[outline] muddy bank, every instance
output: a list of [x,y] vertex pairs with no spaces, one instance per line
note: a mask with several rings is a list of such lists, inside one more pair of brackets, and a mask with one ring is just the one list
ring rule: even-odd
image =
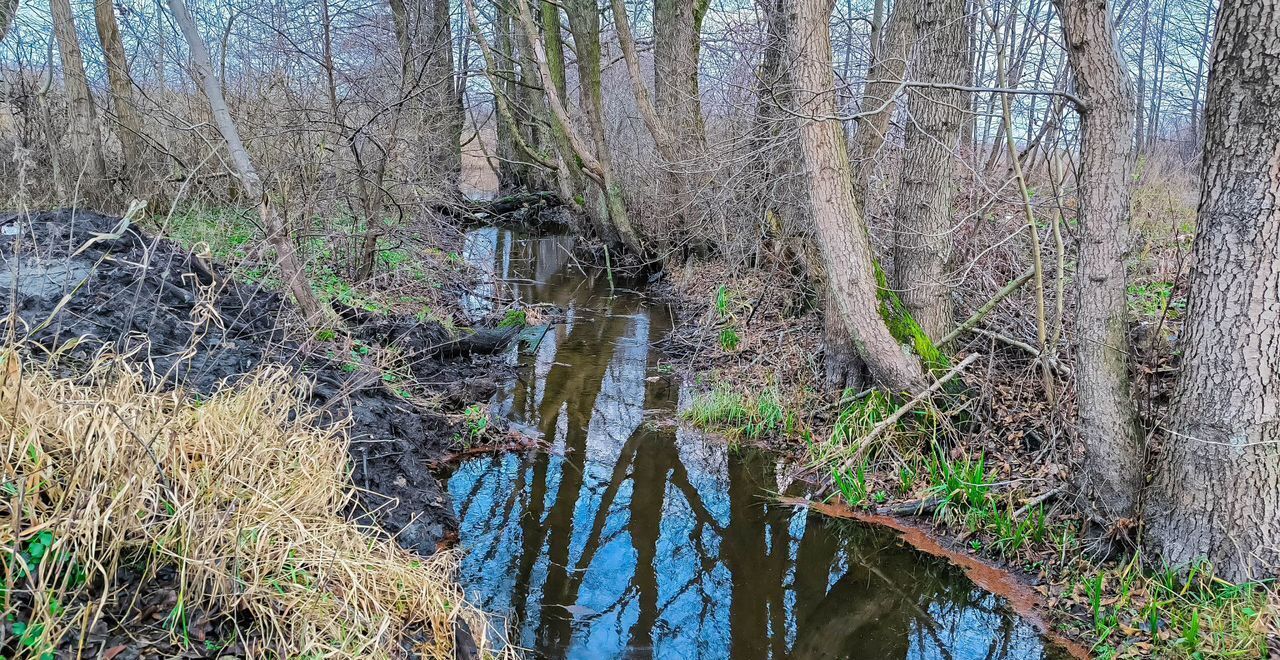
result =
[[[428,555],[458,528],[452,507],[430,467],[450,454],[454,424],[442,413],[488,396],[494,386],[491,362],[474,353],[499,346],[502,338],[484,334],[485,341],[454,338],[438,323],[373,315],[349,309],[340,310],[348,327],[326,340],[298,339],[288,329],[298,327],[290,305],[278,292],[233,281],[221,267],[203,261],[170,241],[149,236],[112,218],[88,212],[54,211],[24,217],[0,215],[0,312],[10,319],[14,338],[29,340],[56,355],[58,367],[70,376],[90,366],[101,351],[127,355],[152,380],[207,393],[268,363],[288,365],[314,382],[311,399],[336,421],[350,417],[352,480],[360,487],[364,519],[381,525],[405,547]],[[380,350],[394,348],[398,367],[411,382],[422,384],[421,391],[388,387],[376,362]],[[418,404],[430,393],[439,410]]]

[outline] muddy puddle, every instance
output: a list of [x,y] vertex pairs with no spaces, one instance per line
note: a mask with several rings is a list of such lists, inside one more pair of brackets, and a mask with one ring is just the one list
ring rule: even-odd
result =
[[505,229],[481,228],[468,234],[466,257],[493,277],[490,283],[463,302],[481,314],[501,296],[553,303],[568,310],[564,322],[530,334],[511,351],[517,375],[500,387],[490,410],[524,432],[544,437],[552,451],[481,456],[462,463],[448,483],[461,524],[461,580],[476,605],[507,620],[509,639],[540,657],[1035,659],[1064,657],[1001,599],[974,586],[957,567],[906,547],[894,533],[852,523],[833,522],[801,509],[774,503],[778,493],[799,495],[798,486],[783,482],[784,468],[762,453],[736,452],[675,423],[693,391],[675,378],[654,343],[672,328],[671,311],[621,281],[613,289],[604,273],[580,268],[571,260],[572,237],[525,237]]

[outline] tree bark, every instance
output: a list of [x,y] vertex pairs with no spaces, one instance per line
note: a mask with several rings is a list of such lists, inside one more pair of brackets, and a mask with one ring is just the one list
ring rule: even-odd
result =
[[133,98],[132,83],[128,61],[120,34],[112,0],[95,0],[95,21],[99,37],[105,56],[105,61],[114,112],[118,129],[116,133],[122,147],[124,175],[136,188],[143,172],[142,161],[143,140],[142,123]]
[[702,23],[710,0],[654,0],[654,74],[655,108],[676,148],[666,164],[668,183],[673,189],[677,217],[683,218],[685,226],[695,217],[694,198],[700,185],[696,171],[706,150],[706,140],[699,85],[699,70]]
[[207,48],[184,0],[167,0],[170,10],[184,37],[189,49],[195,76],[210,105],[214,123],[227,145],[229,156],[245,194],[257,205],[260,216],[267,233],[266,240],[276,252],[277,263],[287,287],[294,296],[302,312],[310,323],[325,322],[334,316],[331,309],[316,298],[311,289],[284,219],[270,204],[251,158],[241,139],[222,92],[220,84],[214,75]]
[[[551,0],[542,0],[540,15],[545,52],[551,81],[561,99],[566,98],[566,84],[565,61],[560,12],[557,4]],[[572,146],[567,135],[561,130],[554,118],[548,117],[548,122],[552,127],[552,135],[555,147],[560,156],[560,160],[556,178],[558,187],[565,201],[576,204],[575,199],[584,189],[582,172],[576,159],[572,157]],[[544,103],[549,107],[543,94]]]
[[1125,264],[1131,249],[1129,215],[1133,172],[1134,90],[1120,57],[1108,3],[1094,0],[1054,0],[1062,20],[1069,61],[1079,95],[1088,106],[1081,110],[1081,160],[1079,174],[1079,234],[1076,369],[1080,435],[1086,449],[1078,480],[1083,502],[1095,518],[1111,526],[1122,520],[1133,521],[1142,480],[1142,440],[1129,387],[1126,279]]
[[854,139],[853,158],[860,163],[860,171],[854,180],[854,192],[859,211],[865,215],[870,187],[871,163],[884,143],[894,111],[896,97],[902,90],[901,82],[906,72],[913,45],[916,41],[918,25],[916,17],[924,0],[899,0],[894,6],[882,44],[867,73],[868,82],[863,95]]
[[828,293],[835,314],[828,314],[827,323],[841,323],[875,382],[894,391],[915,391],[922,387],[924,380],[922,367],[901,348],[880,317],[874,259],[865,224],[855,202],[848,156],[844,145],[842,125],[836,114],[833,70],[829,23],[834,0],[796,0],[791,46],[796,60],[792,68],[798,104],[801,148],[807,172],[806,190],[825,267]]
[[[59,46],[67,98],[68,124],[68,137],[71,149],[76,161],[66,174],[75,178],[83,170],[88,181],[78,187],[82,190],[97,191],[105,181],[106,171],[96,117],[96,110],[88,83],[69,0],[49,0],[54,31]],[[74,178],[68,188],[76,188]]]
[[[946,270],[952,254],[952,224],[951,207],[954,190],[952,180],[958,145],[969,93],[953,89],[917,87],[910,90],[908,104],[911,117],[907,130],[906,147],[895,216],[897,223],[894,239],[894,287],[908,311],[930,338],[939,338],[949,330],[954,321],[949,286],[946,281]],[[920,55],[915,77],[924,82],[963,86],[968,82],[968,40],[964,0],[924,0],[917,19]]]
[[1275,577],[1280,566],[1280,407],[1280,189],[1280,63],[1280,0],[1225,0],[1221,7],[1207,93],[1201,198],[1194,250],[1194,269],[1183,336],[1183,364],[1176,382],[1171,418],[1162,453],[1155,460],[1155,475],[1145,511],[1148,559],[1183,568],[1200,559],[1209,559],[1217,576],[1234,582]]

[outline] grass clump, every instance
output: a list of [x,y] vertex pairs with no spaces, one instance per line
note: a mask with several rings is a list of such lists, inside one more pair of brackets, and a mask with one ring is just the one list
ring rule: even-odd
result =
[[1275,596],[1269,583],[1230,584],[1215,577],[1209,564],[1194,565],[1183,573],[1169,569],[1154,571],[1144,570],[1140,555],[1135,554],[1126,563],[1112,570],[1092,570],[1075,578],[1071,597],[1087,609],[1087,619],[1092,623],[1091,637],[1097,640],[1092,650],[1098,657],[1109,658],[1139,655],[1166,658],[1267,658],[1274,649],[1268,638],[1276,633]]
[[798,416],[785,408],[772,388],[768,388],[755,396],[744,395],[724,387],[718,387],[712,390],[697,394],[682,415],[698,427],[723,431],[731,435],[754,439],[775,435],[794,433],[798,427]]
[[16,351],[8,350],[0,374],[1,496],[0,547],[19,550],[3,555],[3,619],[22,647],[23,657],[50,657],[61,644],[75,644],[95,621],[110,620],[106,605],[119,597],[118,569],[135,565],[145,577],[168,565],[177,573],[178,594],[164,621],[178,643],[184,640],[189,613],[198,610],[239,623],[238,636],[259,643],[260,653],[270,657],[388,657],[402,654],[401,641],[411,634],[425,640],[416,650],[425,657],[453,658],[456,627],[464,620],[483,648],[484,618],[466,603],[451,578],[455,559],[447,552],[423,559],[347,520],[354,493],[348,479],[347,439],[341,429],[323,428],[294,375],[284,370],[266,370],[198,402],[181,392],[158,392],[146,386],[140,374],[116,363],[101,362],[79,380],[61,379],[38,367],[20,367]]

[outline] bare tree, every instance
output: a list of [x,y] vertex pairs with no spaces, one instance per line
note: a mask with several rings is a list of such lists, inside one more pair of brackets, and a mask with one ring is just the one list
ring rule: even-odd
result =
[[19,0],[0,0],[0,41],[3,41],[17,13],[19,5]]
[[82,170],[88,176],[87,187],[91,190],[97,190],[105,181],[106,171],[95,107],[85,71],[84,62],[80,47],[69,0],[49,0],[54,30],[60,52],[67,98],[68,124],[68,137],[76,162],[66,173],[74,179]]
[[806,167],[806,190],[826,272],[827,292],[838,314],[827,314],[825,324],[840,324],[850,337],[859,357],[877,384],[896,391],[917,390],[924,382],[921,366],[903,351],[879,315],[871,311],[879,309],[874,259],[864,220],[855,203],[849,160],[844,145],[842,125],[836,113],[829,22],[834,0],[796,0],[791,41],[795,59],[793,70],[799,113],[801,150]]
[[940,338],[951,328],[953,321],[950,287],[945,278],[952,251],[952,205],[955,156],[968,103],[968,93],[957,89],[969,82],[968,25],[965,14],[965,0],[924,0],[917,19],[919,58],[915,76],[924,83],[935,83],[937,87],[917,86],[910,91],[908,104],[910,116],[895,218],[897,222],[893,243],[895,288],[908,311],[930,338]]
[[402,77],[411,91],[402,102],[410,106],[412,115],[421,130],[422,163],[432,174],[446,197],[457,197],[461,160],[462,108],[460,95],[455,87],[453,53],[452,25],[449,0],[389,0],[395,30],[402,57]]
[[597,226],[606,240],[617,240],[637,254],[644,254],[644,246],[630,221],[621,189],[616,180],[608,154],[604,125],[600,61],[599,14],[593,0],[572,0],[566,3],[566,11],[576,47],[581,101],[591,132],[590,144],[577,133],[557,89],[548,63],[546,51],[538,35],[527,0],[516,0],[520,25],[533,51],[545,95],[559,129],[569,140],[574,153],[569,156],[581,161],[584,171],[596,185],[599,203],[594,211]]
[[111,0],[94,0],[95,20],[100,42],[104,52],[113,110],[118,128],[116,134],[122,146],[124,175],[136,185],[142,174],[141,154],[144,142],[142,123],[133,98],[132,81],[129,70],[128,60],[117,23],[114,6]]
[[1195,264],[1183,341],[1183,364],[1177,380],[1162,452],[1155,459],[1155,476],[1145,510],[1146,544],[1155,551],[1150,557],[1181,568],[1207,558],[1218,575],[1233,582],[1274,577],[1280,565],[1280,411],[1280,248],[1280,87],[1280,61],[1273,55],[1280,46],[1280,3],[1275,0],[1223,0],[1206,101],[1205,138],[1198,226],[1194,246]]
[[[318,300],[309,285],[306,274],[284,219],[272,205],[264,190],[259,176],[230,113],[218,81],[214,74],[206,46],[184,0],[168,0],[168,6],[185,39],[190,52],[195,76],[208,101],[215,125],[226,143],[230,158],[244,192],[256,205],[267,233],[266,240],[275,251],[281,275],[308,321],[312,323],[327,321],[333,314],[327,305]],[[52,0],[56,3],[68,0]]]
[[867,73],[867,80],[858,116],[852,157],[863,164],[859,175],[854,178],[854,192],[860,212],[866,213],[872,168],[867,165],[884,144],[894,110],[896,98],[903,88],[902,82],[917,34],[918,25],[916,17],[924,0],[900,0],[894,5],[882,45],[877,43],[876,51]]
[[1110,527],[1135,522],[1138,495],[1142,482],[1142,440],[1130,391],[1127,359],[1128,333],[1125,263],[1132,245],[1129,218],[1133,163],[1131,143],[1134,132],[1133,86],[1119,57],[1109,4],[1085,0],[1056,0],[1078,94],[1086,105],[1081,109],[1081,159],[1078,176],[1080,191],[1076,336],[1077,360],[1076,380],[1081,438],[1086,449],[1079,477],[1084,503],[1095,519]]

